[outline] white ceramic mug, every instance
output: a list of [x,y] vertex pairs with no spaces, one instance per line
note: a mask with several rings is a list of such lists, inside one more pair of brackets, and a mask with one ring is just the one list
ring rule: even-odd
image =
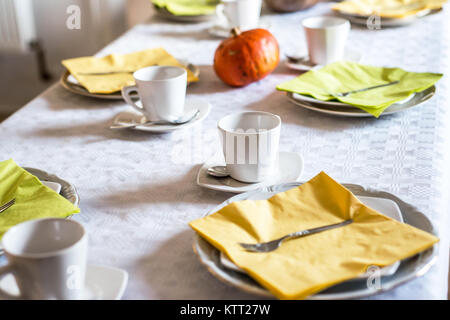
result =
[[349,21],[344,19],[335,17],[320,16],[304,19],[302,22],[306,37],[310,62],[315,64],[323,65],[344,59],[345,46],[351,26]]
[[[138,111],[144,114],[147,120],[153,121],[162,120],[173,121],[181,117],[184,112],[187,81],[187,73],[184,68],[172,66],[150,66],[136,71],[132,74],[137,85],[124,87],[122,90],[122,96],[126,102]],[[130,92],[138,92],[140,99],[142,105],[137,105],[130,97]]]
[[241,112],[243,113],[231,114],[221,119],[218,123],[218,127],[227,169],[231,177],[240,181],[250,183],[264,181],[275,173],[278,163],[278,149],[280,133],[281,121],[279,116],[266,112]]
[[81,299],[84,288],[87,253],[87,235],[83,226],[75,221],[66,219],[49,218],[28,221],[13,227],[6,232],[2,239],[2,244],[9,264],[0,268],[0,278],[8,274],[13,274],[19,289],[19,297],[0,289],[0,297],[8,299]]
[[258,27],[261,10],[262,0],[222,0],[221,4],[216,7],[216,14],[219,20],[225,22],[228,28],[233,29],[231,28],[237,27],[243,31],[253,29]]

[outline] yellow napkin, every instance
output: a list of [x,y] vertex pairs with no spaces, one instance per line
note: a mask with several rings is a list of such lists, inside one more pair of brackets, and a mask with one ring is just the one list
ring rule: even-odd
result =
[[217,0],[152,0],[153,4],[161,8],[165,8],[174,15],[188,15],[186,16],[195,15],[203,15],[214,14],[217,4],[221,1]]
[[333,5],[331,9],[347,14],[351,14],[365,16],[377,15],[384,18],[402,18],[413,15],[425,10],[431,10],[440,9],[447,0],[347,0]]
[[[195,75],[166,51],[162,48],[156,48],[127,54],[112,54],[102,58],[92,57],[85,57],[63,60],[62,63],[77,80],[83,86],[91,93],[101,93],[106,94],[120,91],[122,87],[136,84],[131,73],[126,71],[135,71],[141,68],[154,65],[167,66],[176,66],[185,68],[187,71],[187,78],[188,82],[195,82],[199,80]],[[86,73],[95,73],[118,72],[124,72],[102,75],[83,75]]]
[[[277,85],[277,90],[297,93],[311,96],[319,100],[327,101],[330,100],[337,100],[342,102],[359,108],[377,117],[387,108],[394,103],[398,102],[407,98],[413,93],[422,91],[430,87],[442,77],[442,74],[434,73],[423,73],[409,72],[399,68],[390,68],[371,66],[348,61],[342,61],[329,64],[318,70],[312,70],[284,83]],[[397,84],[355,93],[349,95],[345,97],[338,97],[334,94],[390,83],[399,80]]]
[[[367,267],[372,265],[385,266],[418,253],[430,247],[439,240],[435,236],[411,226],[391,219],[364,205],[347,189],[322,172],[306,183],[293,189],[278,194],[267,200],[256,201],[248,200],[231,203],[217,212],[203,218],[191,222],[190,226],[215,247],[226,253],[231,260],[277,297],[281,299],[301,299],[340,282],[356,277],[366,271]],[[351,218],[355,220],[352,224],[308,236],[287,241],[278,249],[269,253],[255,253],[247,252],[238,245],[239,242],[252,243],[272,240],[292,232],[340,222]]]
[[11,227],[25,221],[34,219],[51,217],[64,218],[70,215],[80,212],[80,210],[66,199],[41,183],[38,178],[28,172],[20,167],[12,160],[0,161],[0,205],[1,205],[15,198],[15,204],[0,214],[0,238]]

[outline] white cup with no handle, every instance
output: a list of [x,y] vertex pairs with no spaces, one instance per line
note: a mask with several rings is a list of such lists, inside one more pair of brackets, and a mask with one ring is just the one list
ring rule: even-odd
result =
[[229,29],[237,27],[243,31],[253,29],[258,27],[262,4],[262,0],[222,0],[220,4],[216,8],[216,14],[220,22],[225,23]]
[[[124,87],[122,90],[122,96],[127,103],[146,117],[147,121],[156,121],[161,120],[174,121],[180,118],[184,113],[187,82],[187,73],[184,68],[172,66],[152,66],[140,69],[133,73],[136,85]],[[140,99],[142,105],[137,105],[130,97],[130,92],[138,92]]]
[[308,49],[309,59],[313,64],[324,65],[344,59],[345,47],[346,43],[351,27],[349,21],[341,18],[321,16],[304,19],[302,23],[306,37]]
[[27,221],[13,227],[6,232],[2,239],[3,248],[9,264],[0,268],[0,278],[10,274],[14,275],[20,294],[17,296],[0,288],[0,297],[7,299],[72,300],[81,299],[84,291],[87,256],[87,235],[83,226],[76,221],[65,219],[50,218]]
[[250,183],[261,182],[271,177],[276,171],[278,164],[278,150],[281,124],[281,120],[279,116],[266,112],[243,112],[226,116],[218,122],[219,133],[225,159],[227,171],[231,177],[239,181]]

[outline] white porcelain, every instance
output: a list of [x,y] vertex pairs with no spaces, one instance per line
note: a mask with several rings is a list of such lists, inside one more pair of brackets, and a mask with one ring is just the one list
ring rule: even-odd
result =
[[218,125],[220,140],[224,155],[227,170],[232,178],[242,182],[251,183],[260,182],[266,180],[274,174],[276,170],[276,164],[278,160],[278,148],[281,124],[281,120],[279,116],[266,112],[253,111],[231,114],[219,120]]
[[225,192],[236,193],[241,193],[276,184],[298,181],[300,178],[303,171],[304,163],[302,156],[300,154],[293,152],[279,152],[277,169],[275,174],[265,181],[251,184],[238,181],[230,177],[218,178],[214,178],[207,173],[207,169],[213,166],[220,165],[224,165],[223,156],[211,159],[205,163],[200,169],[197,175],[197,184],[202,187],[209,189]]
[[[185,101],[184,113],[188,114],[194,110],[198,110],[200,111],[197,117],[186,123],[178,125],[173,124],[155,125],[139,125],[126,130],[135,130],[156,133],[165,133],[188,128],[204,120],[209,114],[211,109],[211,105],[206,101],[198,99],[189,99]],[[130,111],[122,112],[117,115],[113,120],[113,124],[118,125],[122,122],[127,123],[133,121],[137,123],[145,123],[148,119],[140,113],[133,110]],[[136,101],[136,105],[142,105],[140,101]]]
[[[81,300],[120,300],[122,297],[127,285],[128,277],[128,273],[121,269],[109,267],[92,265],[88,265],[86,269],[86,279],[84,289],[81,295]],[[5,291],[12,295],[17,295],[19,292],[14,276],[9,275],[0,280],[0,289]]]
[[43,184],[54,191],[59,194],[61,190],[61,184],[55,182],[45,181],[41,181],[42,185]]
[[[177,119],[183,115],[184,110],[187,82],[187,73],[184,68],[171,66],[151,66],[135,71],[133,75],[136,85],[126,87],[122,88],[122,95],[125,101],[148,119],[153,121],[162,120],[172,121]],[[138,92],[142,105],[136,104],[129,95],[132,92]]]
[[[424,275],[436,262],[439,249],[439,243],[434,246],[412,257],[400,261],[400,266],[393,275],[381,278],[380,287],[367,287],[367,279],[354,279],[333,286],[309,297],[310,300],[331,300],[360,298],[383,292],[391,289],[417,277]],[[244,273],[232,271],[221,264],[219,251],[197,234],[194,238],[193,248],[200,261],[212,275],[224,282],[252,294],[268,298],[275,298],[272,294],[257,283],[250,277]],[[362,196],[383,198],[394,201],[399,207],[405,223],[430,233],[437,235],[436,229],[427,217],[416,208],[390,193],[360,186],[355,184],[344,184],[345,187],[358,197]],[[205,215],[212,214],[232,202],[246,200],[265,200],[280,192],[287,191],[303,183],[297,182],[266,187],[240,194],[232,197],[209,211]]]
[[[353,106],[344,104],[343,106],[335,105],[328,105],[321,102],[312,103],[304,100],[304,96],[300,97],[301,95],[291,93],[287,93],[288,99],[295,104],[303,108],[334,116],[351,117],[373,117],[373,115]],[[434,95],[436,90],[435,85],[418,93],[413,94],[411,98],[393,104],[386,109],[380,116],[385,116],[415,107],[428,100]]]
[[222,0],[220,4],[216,8],[216,14],[219,22],[228,26],[229,30],[230,29],[237,27],[242,31],[253,29],[258,27],[259,20],[261,11],[262,0]]
[[8,264],[0,269],[0,277],[9,274],[14,274],[19,290],[19,296],[13,296],[6,292],[0,290],[0,296],[7,299],[80,299],[84,290],[86,262],[87,256],[87,235],[83,226],[74,220],[51,218],[46,219],[38,219],[24,222],[13,227],[6,232],[2,239],[3,249],[8,260]]
[[[366,205],[379,212],[389,217],[398,221],[403,222],[403,218],[399,206],[392,200],[383,198],[363,196],[358,196],[358,199]],[[228,268],[235,271],[245,273],[245,271],[240,268],[231,261],[225,253],[220,252],[220,261],[224,267]],[[379,276],[386,276],[393,275],[397,270],[401,262],[397,262],[389,266],[384,267],[379,270]],[[370,277],[373,273],[368,272],[361,275],[356,279],[366,278]]]
[[[213,36],[221,38],[229,38],[231,33],[231,28],[227,25],[222,24],[218,23],[208,29],[208,33]],[[272,26],[269,22],[265,21],[260,21],[256,28],[268,29]]]
[[305,18],[302,22],[308,47],[308,53],[310,60],[313,64],[325,65],[343,59],[345,47],[348,35],[350,31],[350,21],[340,18],[324,16]]
[[[297,56],[300,61],[293,62],[288,59],[285,60],[285,65],[289,68],[294,70],[305,71],[309,71],[313,69],[317,69],[322,67],[322,65],[312,63],[307,53],[305,54],[301,54]],[[362,53],[358,51],[346,48],[342,60],[345,61],[360,62],[362,58]]]

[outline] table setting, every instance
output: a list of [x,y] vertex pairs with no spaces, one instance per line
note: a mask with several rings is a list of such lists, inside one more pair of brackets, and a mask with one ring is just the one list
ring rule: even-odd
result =
[[[407,7],[394,0],[305,3],[300,11],[279,13],[291,10],[275,1],[231,0],[151,0],[157,19],[138,25],[93,56],[64,59],[62,79],[0,125],[0,216],[0,299],[62,299],[77,300],[158,299],[269,299],[292,300],[387,299],[442,299],[447,295],[448,251],[448,192],[450,188],[448,117],[449,79],[448,33],[433,31],[448,27],[449,13],[444,1],[411,0]],[[372,30],[366,22],[375,15],[381,20],[380,29]],[[71,275],[74,286],[63,285]]]

